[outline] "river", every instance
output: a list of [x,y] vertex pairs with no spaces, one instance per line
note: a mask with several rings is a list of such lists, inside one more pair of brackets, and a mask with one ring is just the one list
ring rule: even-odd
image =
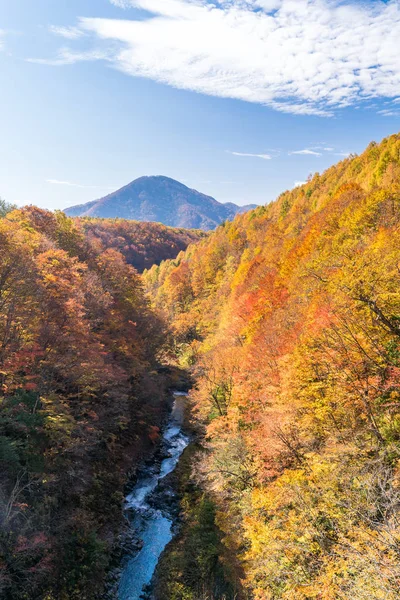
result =
[[150,583],[154,574],[160,555],[173,537],[173,527],[175,518],[172,509],[168,509],[170,496],[175,493],[170,486],[159,486],[163,479],[174,470],[184,450],[189,443],[189,437],[182,432],[186,394],[181,392],[174,392],[174,404],[169,418],[163,432],[161,445],[165,458],[161,461],[141,472],[133,489],[126,497],[125,508],[126,514],[132,528],[143,543],[140,551],[128,560],[124,566],[121,576],[118,594],[118,600],[140,600],[143,592]]

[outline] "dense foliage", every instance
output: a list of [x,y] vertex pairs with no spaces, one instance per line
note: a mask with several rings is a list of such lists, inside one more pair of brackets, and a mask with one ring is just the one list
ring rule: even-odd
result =
[[[156,305],[172,323],[180,361],[194,366],[199,381],[193,397],[200,418],[206,423],[205,444],[207,449],[196,469],[202,485],[217,505],[217,520],[227,548],[238,556],[245,571],[244,591],[259,600],[275,599],[296,600],[396,600],[400,593],[400,135],[394,135],[378,145],[372,142],[362,156],[350,157],[298,188],[282,194],[276,202],[240,216],[218,228],[210,237],[145,274],[146,283]],[[191,597],[185,589],[174,598]]]
[[93,246],[100,252],[110,248],[117,250],[125,257],[126,261],[140,272],[154,264],[159,264],[163,260],[176,258],[179,253],[187,248],[189,244],[193,243],[206,236],[203,231],[169,227],[160,223],[131,221],[120,219],[109,219],[77,218],[77,225],[83,232]]
[[7,202],[1,198],[0,199],[0,218],[4,217],[10,212],[17,208],[16,206]]
[[210,497],[193,481],[192,470],[199,448],[196,443],[192,443],[185,451],[173,475],[175,488],[180,499],[180,527],[177,535],[161,558],[158,564],[153,595],[158,600],[197,600],[201,598],[218,599],[235,598],[240,590],[239,568],[235,556],[226,549],[221,540],[222,534],[216,522],[216,506]]
[[157,372],[157,354],[164,339],[162,323],[152,312],[144,295],[139,275],[117,250],[100,246],[89,236],[84,237],[81,226],[60,212],[55,214],[31,207],[9,212],[0,219],[0,578],[0,596],[6,600],[41,599],[91,599],[101,589],[115,535],[120,528],[122,492],[126,471],[154,440],[156,428],[162,417],[162,387]]

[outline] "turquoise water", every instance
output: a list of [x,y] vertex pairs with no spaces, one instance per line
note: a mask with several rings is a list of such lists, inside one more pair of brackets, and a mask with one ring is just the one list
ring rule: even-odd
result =
[[[131,519],[132,526],[138,534],[143,543],[142,549],[127,562],[122,573],[120,583],[118,595],[119,600],[140,600],[144,588],[150,583],[161,554],[173,536],[172,530],[173,518],[166,511],[162,512],[149,503],[150,496],[157,488],[161,480],[175,469],[181,455],[189,442],[188,437],[182,433],[183,413],[186,394],[176,392],[173,409],[162,437],[168,455],[157,468],[149,469],[149,471],[139,478],[133,490],[126,498],[126,510],[135,516]],[[162,492],[166,495],[172,492],[168,488]]]

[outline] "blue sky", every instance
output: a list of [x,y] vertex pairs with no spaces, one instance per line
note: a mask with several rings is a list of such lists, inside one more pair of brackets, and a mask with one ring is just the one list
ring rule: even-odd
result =
[[0,66],[3,84],[0,99],[0,196],[19,204],[33,203],[53,210],[98,198],[142,175],[168,175],[222,201],[266,203],[316,171],[322,171],[349,153],[360,153],[368,143],[400,130],[400,1],[287,0],[177,0],[0,0]]

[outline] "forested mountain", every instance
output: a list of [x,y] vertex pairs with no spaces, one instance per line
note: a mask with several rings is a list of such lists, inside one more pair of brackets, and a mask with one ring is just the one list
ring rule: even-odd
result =
[[174,227],[208,230],[214,229],[225,220],[230,220],[237,214],[252,209],[256,205],[238,206],[232,203],[223,204],[211,197],[189,188],[180,182],[164,176],[140,177],[117,191],[103,198],[81,205],[68,208],[63,212],[70,216],[83,216],[107,218],[118,218],[141,221],[159,222]]
[[[236,217],[173,261],[167,261],[145,273],[144,278],[154,304],[172,325],[181,362],[192,367],[198,378],[193,396],[198,418],[204,425],[203,451],[198,455],[195,470],[204,494],[216,506],[216,519],[226,551],[222,564],[235,565],[243,586],[239,596],[264,600],[347,600],[398,599],[400,590],[400,135],[395,135],[378,144],[372,142],[362,155],[349,158],[310,179],[305,185],[282,194],[276,202]],[[200,512],[194,513],[187,499],[182,510],[192,515],[191,538],[183,539],[169,556],[159,598],[172,599],[219,597],[215,581],[215,542],[198,528]]]
[[141,272],[146,268],[150,268],[154,264],[159,264],[163,260],[176,258],[180,251],[185,250],[189,244],[196,242],[207,235],[204,231],[169,227],[160,223],[131,221],[122,219],[107,219],[79,218],[75,221],[93,247],[94,245],[98,252],[111,248],[119,251],[125,258],[127,262]]
[[159,350],[165,341],[163,324],[150,308],[144,295],[140,276],[116,249],[99,247],[97,239],[84,234],[78,223],[59,212],[54,214],[33,207],[10,211],[3,202],[0,223],[0,597],[6,600],[44,599],[49,600],[95,598],[102,590],[113,544],[121,529],[123,489],[127,471],[141,460],[156,439],[165,409],[164,380],[157,372]]

